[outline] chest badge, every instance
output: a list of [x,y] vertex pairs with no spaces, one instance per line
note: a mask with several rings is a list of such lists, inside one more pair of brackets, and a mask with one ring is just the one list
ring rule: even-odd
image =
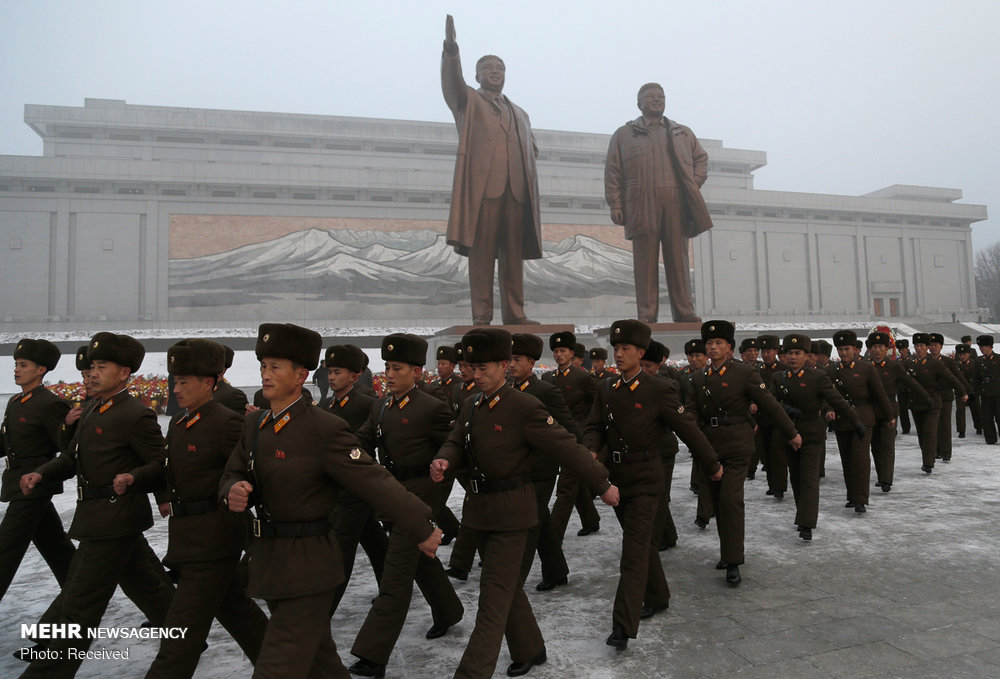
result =
[[191,453],[193,453],[197,452],[197,447],[193,444],[188,444],[187,447],[187,451]]
[[284,451],[280,449],[276,449],[275,452],[275,458],[278,459],[286,459],[286,455]]
[[356,461],[360,460],[362,454],[360,448],[355,448],[350,451],[349,455],[350,459]]
[[503,429],[502,425],[498,424],[495,424],[494,427],[496,432],[501,432],[504,430]]

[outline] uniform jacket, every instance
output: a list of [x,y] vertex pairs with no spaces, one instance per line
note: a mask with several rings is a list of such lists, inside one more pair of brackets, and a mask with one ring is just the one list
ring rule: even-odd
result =
[[949,371],[962,385],[962,390],[954,392],[946,390],[941,393],[942,400],[947,402],[954,401],[955,395],[959,395],[972,393],[973,389],[971,385],[967,382],[959,368],[956,360],[947,356],[939,355],[937,360],[943,363]]
[[[436,456],[449,462],[449,474],[470,473],[477,468],[487,480],[498,481],[518,477],[529,480],[533,455],[536,451],[551,457],[562,466],[568,467],[594,491],[602,494],[610,487],[607,470],[592,458],[589,452],[577,442],[574,436],[556,422],[538,399],[504,384],[494,395],[465,401],[452,433]],[[527,530],[538,524],[537,507],[533,485],[529,482],[513,489],[490,493],[467,493],[463,504],[462,524],[470,528],[489,531]]]
[[836,389],[827,373],[821,369],[803,368],[798,371],[786,370],[772,377],[769,388],[774,397],[788,409],[794,409],[789,414],[806,443],[826,441],[827,425],[823,415],[831,408],[836,412],[838,419],[842,419],[853,427],[860,421],[854,409]]
[[893,407],[892,417],[882,418],[887,420],[899,416],[899,408],[895,399],[901,389],[905,389],[908,393],[910,398],[919,402],[930,402],[931,398],[926,391],[907,371],[902,362],[886,358],[880,362],[873,363]]
[[957,394],[966,394],[966,388],[942,361],[935,359],[928,354],[924,359],[918,359],[915,355],[903,362],[906,368],[921,386],[925,389],[931,400],[929,405],[917,399],[910,399],[910,409],[918,411],[942,407],[943,394],[951,389]]
[[166,489],[157,499],[161,501],[190,502],[210,501],[217,504],[216,511],[188,516],[171,516],[168,529],[169,541],[164,562],[172,565],[185,562],[216,560],[239,555],[247,545],[249,537],[249,515],[231,512],[217,502],[218,485],[229,457],[240,438],[244,419],[217,400],[211,400],[194,411],[183,411],[172,418],[166,438]]
[[447,395],[449,405],[452,409],[454,415],[458,413],[458,400],[463,384],[464,384],[459,374],[456,372],[450,376],[446,381],[439,378],[432,383],[443,391]]
[[69,448],[57,457],[34,470],[44,476],[65,480],[76,475],[80,484],[93,489],[109,487],[118,474],[129,473],[135,480],[124,495],[116,497],[113,502],[108,498],[79,499],[68,536],[77,539],[119,538],[141,532],[151,527],[153,523],[148,493],[160,491],[164,486],[163,467],[165,443],[154,412],[124,390],[102,403],[94,402],[93,406],[82,414]]
[[[860,359],[848,362],[842,362],[838,365],[828,367],[827,371],[835,385],[854,405],[858,417],[866,428],[872,428],[877,420],[891,420],[896,410],[888,398],[881,380],[873,364]],[[840,431],[855,429],[853,422],[838,418],[834,423],[834,429]]]
[[224,379],[219,381],[213,394],[213,398],[221,403],[241,416],[245,415],[248,399],[245,393],[241,390],[234,387]]
[[[622,378],[603,382],[597,393],[584,433],[584,447],[599,453],[599,460],[607,466],[611,474],[610,481],[618,486],[622,496],[658,495],[664,492],[664,477],[659,448],[667,431],[673,431],[685,442],[702,469],[710,476],[719,470],[718,458],[690,412],[686,411],[679,399],[676,383],[662,378],[641,373],[628,383]],[[615,451],[627,451],[633,454],[645,451],[649,454],[648,461],[615,463],[613,457]]]
[[[464,82],[459,54],[453,56],[443,53],[441,70],[442,88],[445,100],[452,112],[458,129],[459,139],[453,183],[452,197],[447,230],[447,241],[459,254],[467,256],[475,241],[476,227],[496,148],[507,140],[500,124],[500,109],[483,90],[470,87]],[[540,208],[537,171],[535,161],[537,151],[528,116],[523,110],[510,102],[505,95],[500,95],[510,108],[517,134],[528,193],[526,214],[531,216],[523,221],[523,259],[538,259],[542,258]]]
[[7,463],[2,478],[0,501],[13,501],[30,497],[35,498],[62,492],[62,482],[58,479],[46,479],[27,496],[23,495],[19,487],[20,476],[31,472],[40,465],[54,458],[59,451],[61,434],[69,405],[43,386],[39,386],[26,393],[15,394],[8,402],[0,434],[0,457],[6,457]]
[[334,395],[327,399],[326,410],[331,413],[345,420],[348,424],[351,432],[356,432],[368,419],[372,405],[377,399],[361,392],[355,387],[342,397],[338,398]]
[[[341,488],[347,488],[420,542],[432,533],[430,508],[402,487],[388,471],[359,448],[345,421],[323,411],[302,397],[286,410],[289,420],[275,432],[282,418],[276,423],[269,413],[262,422],[259,413],[247,414],[240,439],[228,461],[219,488],[219,499],[226,499],[232,485],[239,481],[252,481],[248,469],[249,452],[256,442],[254,496],[275,522],[310,522],[326,519],[334,508]],[[293,598],[335,589],[344,580],[342,554],[332,531],[324,535],[293,538],[252,538],[250,547],[248,593],[252,596],[267,599]]]
[[582,428],[588,420],[598,382],[592,374],[576,366],[572,365],[564,370],[558,368],[544,373],[541,379],[554,385],[558,388],[563,396],[567,406]]
[[[774,376],[780,374],[789,368],[777,360],[770,364],[766,364],[759,362],[755,365],[751,365],[739,362],[741,365],[745,365],[757,371],[765,384],[768,385]],[[758,411],[757,420],[761,425],[770,426],[774,426],[774,421],[766,411]]]
[[[625,237],[630,240],[637,235],[657,233],[657,215],[653,182],[653,149],[650,133],[665,133],[662,128],[650,131],[641,116],[616,130],[612,137],[606,159],[605,176],[606,199],[611,209],[623,209],[625,221]],[[712,228],[712,221],[700,190],[707,178],[708,157],[690,128],[664,118],[666,135],[677,180],[678,191],[683,200],[682,213],[688,238]]]
[[975,387],[980,396],[986,398],[1000,398],[1000,358],[995,353],[988,356],[980,356],[975,359]]
[[[527,379],[518,384],[512,385],[513,388],[537,398],[557,423],[569,431],[579,442],[582,438],[581,433],[576,421],[568,409],[560,391],[552,384],[541,380],[532,373]],[[533,481],[545,480],[555,478],[558,474],[559,468],[557,463],[550,457],[535,450],[532,466],[531,477]]]

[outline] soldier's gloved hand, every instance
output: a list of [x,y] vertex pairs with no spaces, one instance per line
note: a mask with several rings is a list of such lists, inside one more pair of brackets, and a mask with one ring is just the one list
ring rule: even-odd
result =
[[855,431],[858,438],[863,440],[867,433],[867,428],[860,422],[855,425]]
[[227,496],[227,504],[230,510],[236,512],[244,512],[247,508],[250,494],[253,490],[253,486],[248,481],[240,481],[232,485]]

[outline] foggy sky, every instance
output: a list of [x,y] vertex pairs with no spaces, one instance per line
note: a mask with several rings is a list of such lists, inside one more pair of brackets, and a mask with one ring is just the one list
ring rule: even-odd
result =
[[722,140],[727,147],[767,151],[768,165],[754,174],[757,189],[859,195],[896,183],[963,189],[963,202],[988,205],[992,219],[972,226],[976,249],[1000,240],[1000,84],[1000,49],[997,45],[1000,3],[990,0],[948,3],[911,0],[823,3],[763,0],[752,2],[606,2],[403,2],[318,0],[278,3],[227,0],[152,2],[1,0],[0,5],[0,154],[41,155],[42,142],[23,122],[24,104],[82,106],[86,97],[123,99],[132,104],[392,118],[452,122],[440,91],[439,64],[446,12],[453,13],[467,81],[473,81],[475,59],[488,52],[502,56],[507,66],[506,94],[529,113],[535,128],[609,133],[636,115],[635,94],[642,82],[661,81],[667,93],[667,116],[692,127],[698,136]]

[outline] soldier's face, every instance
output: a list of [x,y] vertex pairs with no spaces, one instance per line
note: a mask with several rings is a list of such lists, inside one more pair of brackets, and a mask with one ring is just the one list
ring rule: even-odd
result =
[[413,387],[419,377],[421,370],[418,366],[414,366],[409,364],[395,361],[387,361],[385,365],[386,388],[394,394],[400,394],[404,393]]
[[753,363],[757,361],[759,354],[759,349],[755,347],[751,347],[744,351],[741,355],[742,360],[747,363]]
[[776,360],[777,354],[777,349],[760,349],[760,356],[763,362],[768,364],[772,363]]
[[594,372],[600,372],[604,370],[606,365],[606,359],[592,359],[592,364]]
[[918,359],[922,359],[926,357],[928,353],[928,346],[925,344],[919,343],[914,343],[913,347]]
[[991,356],[993,353],[993,346],[987,345],[979,345],[979,349],[983,356]]
[[260,367],[262,386],[262,394],[266,399],[280,403],[290,399],[295,399],[301,392],[302,387],[309,375],[309,371],[305,367],[297,366],[289,359],[265,357],[261,360]]
[[811,367],[815,365],[816,361],[816,354],[806,352],[805,363],[806,367]]
[[614,345],[614,356],[616,365],[620,373],[625,377],[630,378],[637,372],[640,367],[640,361],[645,353],[644,349],[635,345],[624,343],[619,343]]
[[516,382],[521,382],[531,374],[535,363],[534,359],[524,355],[513,354],[509,367],[509,376]]
[[186,409],[194,409],[211,400],[216,380],[206,377],[178,375],[174,377],[174,392],[179,406]]
[[485,394],[490,395],[500,388],[503,384],[510,365],[510,361],[492,361],[494,362],[475,363],[471,364],[473,374],[477,388]]
[[942,348],[943,344],[936,342],[931,342],[928,348],[931,356],[936,358],[940,355]]
[[553,350],[553,357],[559,367],[564,368],[569,366],[574,356],[573,350],[567,347],[558,347]]
[[791,349],[786,351],[784,359],[789,368],[796,371],[804,367],[806,358],[806,351],[799,349]]
[[462,378],[464,382],[469,382],[473,380],[473,374],[471,364],[465,361],[461,361],[457,364]]
[[712,338],[705,341],[707,357],[714,362],[724,361],[729,355],[730,346],[727,340],[720,338]]
[[93,388],[91,382],[91,372],[90,368],[81,371],[81,382],[84,388],[86,396],[89,398],[93,395]]
[[27,359],[18,359],[15,361],[14,376],[14,380],[16,385],[21,387],[29,385],[41,380],[43,375],[48,371],[45,367]]
[[503,89],[505,82],[505,65],[497,59],[490,58],[482,61],[477,65],[476,80],[485,90],[499,94]]
[[332,367],[328,369],[328,379],[330,387],[334,393],[339,393],[347,390],[355,384],[361,374],[342,367]]
[[874,344],[869,347],[869,352],[872,358],[876,362],[880,362],[884,360],[888,352],[888,347],[881,344]]
[[660,88],[651,88],[644,91],[638,98],[638,106],[643,115],[653,117],[662,116],[665,110],[665,94]]
[[445,380],[449,379],[454,374],[455,365],[452,361],[445,359],[439,359],[437,362],[437,372],[440,379]]
[[649,375],[656,376],[659,369],[660,364],[653,361],[642,359],[640,362],[640,366],[643,372]]
[[856,347],[852,345],[848,346],[843,346],[837,347],[838,354],[842,362],[843,361],[848,362],[856,360],[858,353],[858,351]]
[[92,361],[90,382],[95,396],[101,398],[106,398],[112,396],[124,387],[131,372],[129,368],[110,361],[100,360]]
[[687,354],[689,365],[692,371],[703,370],[707,362],[707,355],[700,352]]
[[584,364],[584,360],[582,357],[574,355],[572,359],[572,363],[576,366],[582,368]]

